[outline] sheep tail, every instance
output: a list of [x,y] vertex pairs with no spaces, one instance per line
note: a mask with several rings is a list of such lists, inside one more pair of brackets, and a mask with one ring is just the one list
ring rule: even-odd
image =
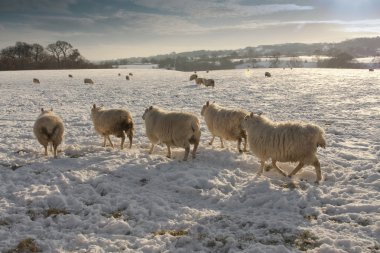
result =
[[41,129],[41,133],[46,136],[49,141],[51,141],[53,138],[57,133],[57,131],[59,127],[57,124],[53,129],[51,133],[50,134],[46,127],[42,127]]
[[327,148],[326,147],[326,141],[324,137],[323,138],[323,133],[321,132],[320,131],[319,136],[317,142],[317,147]]

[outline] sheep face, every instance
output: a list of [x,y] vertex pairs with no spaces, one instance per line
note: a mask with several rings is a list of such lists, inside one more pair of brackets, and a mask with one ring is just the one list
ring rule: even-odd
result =
[[143,115],[142,118],[144,121],[146,117],[146,116],[153,108],[153,106],[151,106],[145,110]]
[[241,125],[244,130],[247,130],[248,126],[251,126],[257,124],[259,122],[263,121],[263,118],[261,117],[261,113],[259,114],[254,114],[253,112],[249,115],[245,116],[244,120],[242,121]]
[[196,79],[198,77],[197,74],[193,74],[191,75],[189,80],[191,81]]

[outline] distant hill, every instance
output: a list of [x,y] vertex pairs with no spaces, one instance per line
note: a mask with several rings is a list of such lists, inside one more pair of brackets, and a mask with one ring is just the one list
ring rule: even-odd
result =
[[323,55],[328,56],[335,56],[340,53],[345,52],[351,54],[354,58],[365,57],[372,57],[380,54],[380,37],[376,37],[372,38],[358,38],[336,43],[314,43],[310,44],[300,43],[290,43],[271,45],[262,45],[254,47],[247,47],[243,49],[229,50],[201,50],[186,52],[165,54],[147,57],[136,57],[112,60],[101,62],[115,65],[133,63],[157,63],[162,60],[169,58],[175,59],[173,58],[184,57],[189,59],[189,60],[202,58],[207,59],[223,58],[227,57],[232,58],[251,58],[269,56],[288,56],[292,57],[299,56]]

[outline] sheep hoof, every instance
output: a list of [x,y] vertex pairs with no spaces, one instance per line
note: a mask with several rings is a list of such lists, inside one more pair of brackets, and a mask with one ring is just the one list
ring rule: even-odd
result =
[[244,152],[243,151],[239,149],[239,152],[240,154]]

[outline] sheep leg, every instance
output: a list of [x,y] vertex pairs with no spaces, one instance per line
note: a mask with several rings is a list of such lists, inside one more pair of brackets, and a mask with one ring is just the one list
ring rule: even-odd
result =
[[238,146],[237,144],[238,148],[239,153],[240,153],[244,152],[241,150],[241,144],[242,140],[240,137],[238,140]]
[[48,155],[47,146],[48,145],[44,145],[44,147],[45,153],[44,151],[46,157]]
[[113,143],[112,143],[109,135],[107,135],[107,138],[112,148],[114,148],[114,147]]
[[221,147],[222,148],[224,148],[224,143],[222,137],[220,137]]
[[152,143],[151,146],[149,153],[150,154],[154,153],[153,152],[153,151],[155,144]]
[[167,144],[166,143],[168,151],[167,156],[169,158],[171,158],[171,151],[170,146],[171,145]]
[[321,174],[320,164],[317,158],[316,159],[313,164],[315,168],[317,177],[316,183],[320,183],[318,182],[322,179]]
[[57,158],[57,149],[58,145],[54,143],[53,142],[54,154],[54,158]]
[[198,147],[199,143],[199,141],[196,141],[194,144],[194,145],[192,153],[192,158],[195,158],[196,156],[196,151]]
[[260,165],[261,164],[259,172],[257,173],[259,176],[263,173],[265,165],[265,161],[260,161]]
[[246,135],[242,138],[244,138],[244,147],[243,151],[246,152],[247,152],[247,136]]
[[185,153],[183,161],[185,161],[189,158],[188,157],[190,150],[190,144],[188,144],[185,148]]
[[122,131],[121,138],[121,149],[125,148],[124,147],[125,137],[125,135]]
[[278,162],[276,160],[272,160],[272,164],[275,169],[279,172],[281,172],[279,173],[286,177],[287,176],[285,172],[277,166],[276,162]]
[[215,137],[214,135],[209,143],[209,145],[212,145],[214,141]]
[[132,145],[132,141],[133,137],[132,134],[127,134],[127,135],[129,139],[129,145],[130,143],[129,147],[131,150]]
[[102,136],[104,137],[103,147],[106,147],[106,136]]
[[53,152],[53,144],[51,142],[49,145],[50,147],[50,151]]
[[303,161],[302,163],[301,161],[297,166],[288,176],[288,177],[292,177],[294,175],[300,170],[301,170],[304,165]]

